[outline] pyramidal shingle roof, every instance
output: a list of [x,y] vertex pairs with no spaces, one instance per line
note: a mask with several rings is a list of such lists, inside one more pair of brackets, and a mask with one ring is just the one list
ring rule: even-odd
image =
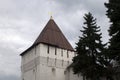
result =
[[49,45],[54,46],[65,49],[69,50],[74,51],[74,50],[68,41],[65,37],[62,32],[53,19],[50,19],[47,24],[38,37],[30,48],[29,48],[20,55],[22,55],[31,48],[39,44],[40,43],[48,44]]

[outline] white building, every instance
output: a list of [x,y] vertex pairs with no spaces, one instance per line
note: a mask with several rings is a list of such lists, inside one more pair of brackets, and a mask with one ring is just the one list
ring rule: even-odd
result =
[[71,64],[72,60],[72,59],[75,55],[74,50],[65,37],[57,25],[52,18],[48,21],[48,22],[44,29],[43,29],[41,33],[31,47],[29,48],[21,54],[22,59],[21,64],[22,80],[82,80],[82,76],[81,75],[78,79],[76,74],[74,76],[72,70],[68,70],[67,67]]

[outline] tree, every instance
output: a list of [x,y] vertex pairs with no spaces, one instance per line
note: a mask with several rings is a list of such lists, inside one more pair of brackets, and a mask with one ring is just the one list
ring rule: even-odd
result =
[[82,37],[78,37],[80,38],[78,43],[76,43],[77,46],[76,47],[77,57],[76,55],[73,59],[73,70],[75,74],[79,74],[79,73],[86,77],[87,78],[88,78],[92,80],[98,80],[102,75],[103,77],[103,74],[105,70],[104,64],[104,62],[105,64],[103,51],[105,46],[106,45],[102,44],[101,38],[100,27],[98,27],[96,23],[96,19],[93,17],[91,13],[87,13],[89,14],[85,14],[84,18],[85,20],[84,25],[85,25],[87,26],[83,26],[83,29],[85,30],[81,30],[82,34],[83,32]]
[[106,5],[104,6],[106,6],[108,10],[107,9],[107,14],[106,14],[110,20],[111,24],[109,30],[109,34],[111,37],[110,41],[108,42],[110,43],[109,50],[109,58],[114,60],[118,62],[120,65],[120,0],[109,0],[109,2],[104,4]]
[[113,64],[116,63],[117,65],[109,65],[112,67],[110,68],[114,70],[113,73],[115,76],[117,69],[116,70],[117,66],[120,66],[120,0],[109,0],[107,4],[106,2],[105,5],[107,9],[107,14],[106,14],[110,20],[111,25],[110,23],[109,33],[110,37],[111,37],[109,41],[108,55],[109,59]]

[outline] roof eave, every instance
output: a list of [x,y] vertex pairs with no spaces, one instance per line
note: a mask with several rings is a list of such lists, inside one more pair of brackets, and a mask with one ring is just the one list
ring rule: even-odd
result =
[[[31,46],[20,54],[20,56],[23,56],[25,54],[31,49],[39,44],[41,44],[39,43],[36,44]],[[59,46],[47,43],[41,42],[42,43],[45,44],[56,47],[64,49],[71,51],[75,51],[74,52],[76,51],[72,48],[70,49],[59,47]]]

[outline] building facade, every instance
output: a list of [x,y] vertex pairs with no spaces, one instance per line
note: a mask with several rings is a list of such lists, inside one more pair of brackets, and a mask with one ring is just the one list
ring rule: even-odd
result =
[[43,29],[41,33],[31,47],[24,51],[21,55],[22,60],[21,63],[21,73],[22,80],[82,80],[82,76],[79,76],[79,79],[78,76],[73,74],[72,70],[66,68],[72,63],[72,59],[75,55],[74,49],[72,47],[59,28],[53,19],[51,18],[48,22],[44,29]]

